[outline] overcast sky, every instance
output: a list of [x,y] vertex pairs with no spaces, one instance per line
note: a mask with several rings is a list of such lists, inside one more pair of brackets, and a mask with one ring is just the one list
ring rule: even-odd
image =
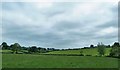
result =
[[0,32],[2,39],[1,43],[4,41],[8,43],[9,45],[14,43],[17,42],[21,45],[26,47],[35,45],[40,47],[44,47],[63,48],[78,48],[88,46],[91,44],[92,44],[96,45],[98,42],[102,42],[105,44],[113,44],[113,42],[118,41],[118,25],[117,21],[118,17],[117,3],[111,2],[99,2],[101,3],[95,2],[5,2],[3,3],[2,4],[2,12],[1,10],[2,14],[0,17],[1,18],[0,21],[2,21],[2,28],[0,28],[1,31],[2,29],[2,32]]

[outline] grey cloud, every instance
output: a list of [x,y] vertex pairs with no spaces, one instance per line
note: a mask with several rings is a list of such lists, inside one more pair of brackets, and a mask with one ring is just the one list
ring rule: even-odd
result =
[[118,27],[118,23],[117,19],[114,19],[104,24],[96,26],[99,28],[102,28],[113,27],[117,28]]
[[[70,11],[72,7],[73,8],[75,4],[75,3],[66,2],[68,3],[61,2],[63,3],[53,3],[53,6],[49,8],[41,10],[40,12],[48,17],[52,17],[57,15],[65,13],[66,11]],[[63,7],[64,5],[64,9]]]
[[[117,21],[114,19],[107,23],[99,25],[100,26],[93,26],[91,25],[89,29],[89,25],[91,24],[88,24],[96,21],[92,21],[92,18],[96,18],[95,16],[90,16],[86,19],[90,19],[90,21],[81,22],[80,20],[76,21],[69,20],[57,22],[49,29],[45,32],[45,31],[41,29],[47,26],[47,22],[45,26],[43,26],[43,27],[38,24],[38,26],[29,26],[29,24],[24,26],[18,25],[22,22],[17,22],[17,24],[12,20],[7,19],[3,19],[3,37],[5,42],[5,40],[8,41],[10,44],[13,40],[17,41],[16,40],[22,44],[27,46],[30,45],[34,44],[34,43],[39,46],[47,47],[62,48],[67,48],[82,47],[90,45],[91,43],[95,44],[95,43],[103,41],[103,43],[110,43],[116,40],[117,37],[115,33],[113,34],[101,36],[95,33],[105,28],[109,27],[113,27],[117,28]],[[46,18],[44,19],[51,18],[56,15],[60,14],[64,14],[64,12],[69,11],[72,9],[70,8],[74,8],[74,3],[58,3],[53,5],[53,7],[47,9],[38,10],[27,8],[27,4],[23,5],[22,4],[24,3],[22,3],[18,5],[20,5],[25,6],[23,10],[21,8],[17,8],[22,12],[27,16],[28,16],[34,19],[39,19]],[[5,6],[4,8],[11,10],[13,9],[18,10],[14,7],[12,8],[10,7],[6,8]],[[42,17],[41,15],[45,16],[47,17]],[[22,24],[26,23],[24,19],[23,21],[25,22]],[[40,22],[40,24],[43,24],[41,21]],[[6,40],[8,39],[12,41],[10,41]],[[48,21],[49,22],[52,24],[52,22]],[[17,7],[19,6],[14,5]],[[37,16],[38,14],[38,18]],[[91,17],[91,19],[89,18]],[[106,19],[108,19],[107,17]],[[16,19],[15,21],[17,21]],[[29,3],[28,4],[29,6]],[[64,5],[66,6],[63,6]],[[86,22],[88,23],[85,23]]]
[[62,22],[57,22],[57,24],[53,26],[54,29],[59,30],[64,30],[62,31],[67,30],[74,29],[78,28],[78,29],[83,26],[82,25],[79,21],[74,22],[66,21],[60,21]]
[[5,30],[5,33],[3,34],[3,38],[8,38],[12,40],[13,39],[14,40],[15,39],[19,41],[22,41],[20,40],[25,41],[27,42],[28,40],[28,42],[33,40],[34,41],[35,39],[35,43],[36,42],[43,46],[52,47],[57,47],[55,48],[59,47],[64,48],[65,47],[69,47],[70,45],[74,45],[75,42],[77,42],[77,40],[72,39],[66,37],[70,35],[67,35],[62,36],[58,35],[55,31],[57,30],[55,30],[52,32],[48,32],[44,34],[34,34],[37,32],[31,31],[30,32],[30,28],[22,27],[18,25],[11,25],[12,23],[11,21],[11,24],[9,20],[8,22],[10,23],[8,24],[3,25],[3,30]]

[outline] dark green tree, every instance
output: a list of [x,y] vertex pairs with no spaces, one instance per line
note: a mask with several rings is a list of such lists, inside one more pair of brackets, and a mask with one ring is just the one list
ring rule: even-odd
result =
[[98,52],[100,56],[103,56],[105,53],[105,45],[101,43],[98,43],[97,48],[98,46]]
[[13,53],[18,53],[19,50],[20,52],[21,46],[17,43],[16,43],[11,46],[12,48]]
[[38,47],[38,52],[40,53],[42,48],[40,47]]
[[80,54],[83,54],[83,52],[84,51],[80,50]]
[[112,46],[108,45],[107,44],[106,48],[110,48]]
[[94,45],[90,45],[90,48],[94,48]]
[[83,51],[81,48],[80,52],[80,56],[84,56]]
[[8,49],[9,47],[6,42],[4,42],[0,45],[2,45],[2,49]]
[[31,52],[34,53],[38,51],[38,48],[36,46],[32,46],[31,48],[30,46],[28,52],[31,53]]
[[46,48],[41,48],[40,51],[41,53],[45,53],[46,52]]
[[115,42],[112,46],[113,47],[120,47],[120,46],[119,42]]
[[112,46],[112,48],[110,52],[110,56],[115,57],[120,57],[120,44],[117,42],[115,42]]

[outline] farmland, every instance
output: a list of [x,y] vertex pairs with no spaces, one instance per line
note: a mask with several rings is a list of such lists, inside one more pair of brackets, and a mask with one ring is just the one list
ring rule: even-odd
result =
[[[45,53],[46,54],[80,54],[80,50],[81,52],[82,50],[84,55],[88,55],[97,56],[98,54],[97,48],[92,48],[90,49],[86,49],[74,50],[66,50],[60,51],[56,51]],[[109,55],[111,48],[106,48],[106,50],[105,55]]]
[[[5,68],[117,68],[118,66],[118,60],[117,58],[103,57],[99,57],[94,55],[98,55],[97,48],[94,48],[90,49],[82,49],[84,55],[93,55],[91,56],[62,56],[48,55],[44,55],[45,54],[80,54],[79,52],[81,51],[79,50],[72,50],[56,51],[44,53],[42,53],[43,55],[40,55],[39,53],[37,54],[11,54],[11,50],[5,50],[1,51],[5,54],[2,55],[2,67]],[[111,48],[107,48],[106,51],[106,53],[104,54],[108,55]]]
[[2,67],[5,68],[117,68],[118,66],[118,60],[117,58],[101,57],[85,56],[59,56],[45,55],[25,54],[3,54]]
[[[80,51],[83,51],[84,56],[85,55],[98,56],[98,53],[97,48],[89,48],[91,49],[86,49],[72,50],[67,50],[55,51],[44,53],[41,54],[80,54]],[[109,55],[111,48],[106,48],[106,50],[105,55]],[[9,50],[2,50],[3,53],[11,53],[13,51]],[[24,51],[26,50],[21,50]]]

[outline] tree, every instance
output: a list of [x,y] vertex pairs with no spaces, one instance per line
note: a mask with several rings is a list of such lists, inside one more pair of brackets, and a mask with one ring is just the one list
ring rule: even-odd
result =
[[[40,51],[41,53],[45,53],[46,52],[46,48],[41,48]],[[54,50],[55,50],[55,49],[54,48]]]
[[107,44],[106,48],[110,48],[112,46],[108,45]]
[[120,46],[119,42],[115,42],[112,46],[113,47],[120,47]]
[[12,49],[13,53],[18,53],[19,49],[20,51],[21,46],[17,43],[16,42],[13,46],[12,44]]
[[112,46],[112,48],[110,52],[110,56],[113,57],[120,57],[120,44],[117,42],[115,42]]
[[0,45],[2,45],[2,49],[8,49],[9,47],[6,42],[4,42]]
[[94,45],[90,45],[90,48],[94,48]]
[[83,54],[83,52],[84,51],[80,50],[80,54]]
[[97,48],[98,46],[98,52],[100,56],[103,56],[105,53],[105,45],[101,43],[98,43]]
[[40,53],[42,48],[40,47],[38,47],[38,52]]
[[80,56],[85,56],[83,54],[83,50],[81,48],[80,52]]
[[30,47],[28,51],[30,52],[34,52],[34,53],[38,51],[37,47],[35,46],[31,46],[33,47]]
[[9,47],[9,48],[11,51],[14,44],[11,44]]

